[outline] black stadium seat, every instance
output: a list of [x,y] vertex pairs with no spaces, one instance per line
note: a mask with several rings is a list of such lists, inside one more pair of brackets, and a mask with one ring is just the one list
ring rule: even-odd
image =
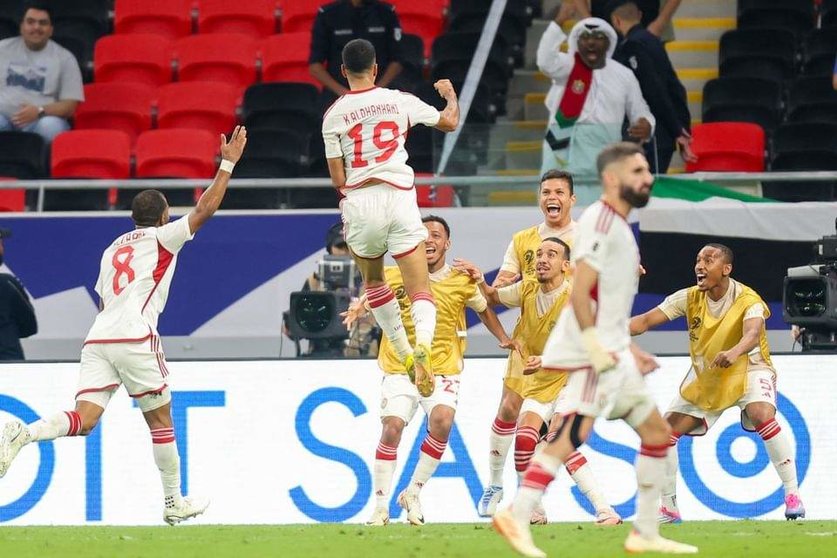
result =
[[46,143],[40,135],[33,133],[10,131],[0,132],[0,176],[22,179],[38,179],[47,177],[48,173],[46,169],[47,149]]
[[805,75],[814,76],[831,76],[833,71],[833,67],[835,56],[837,52],[837,27],[826,27],[813,30],[806,35],[803,41],[802,48],[802,70]]
[[[773,152],[771,166],[771,171],[837,171],[837,123],[790,123],[779,126],[773,137]],[[834,199],[837,182],[833,181],[822,182],[801,181],[773,184],[767,183],[763,185],[764,196],[783,201],[825,201]]]
[[761,125],[768,134],[779,124],[780,116],[782,89],[779,83],[767,80],[754,78],[719,78],[708,81],[704,87],[703,93],[702,122],[751,122]]
[[288,130],[307,133],[318,131],[322,121],[319,105],[319,92],[315,86],[306,83],[288,82],[269,82],[249,86],[244,94],[243,105],[243,120],[249,130],[271,129],[276,130]]
[[814,11],[814,5],[813,1],[797,0],[739,0],[738,7],[738,29],[761,28],[780,28],[789,30],[799,37],[814,27],[815,22]]
[[837,91],[833,90],[831,77],[799,77],[790,88],[787,109],[787,118],[789,122],[822,122],[837,123]]
[[719,55],[721,77],[759,77],[780,81],[791,78],[795,74],[796,39],[793,33],[785,29],[739,29],[726,32],[721,36]]
[[822,0],[820,7],[821,21],[821,28],[833,27],[837,27],[837,0]]

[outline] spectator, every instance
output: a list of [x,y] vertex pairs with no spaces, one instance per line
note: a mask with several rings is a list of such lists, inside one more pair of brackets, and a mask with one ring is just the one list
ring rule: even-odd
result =
[[335,98],[348,92],[348,83],[341,72],[342,58],[342,49],[351,39],[362,38],[371,42],[375,48],[379,71],[377,85],[386,88],[402,70],[400,46],[402,30],[393,6],[378,0],[338,0],[319,8],[313,27],[309,67],[311,75],[324,85],[324,107],[328,107]]
[[[664,42],[675,40],[672,26],[672,17],[683,0],[637,0],[636,2],[642,14],[641,25]],[[574,2],[581,17],[597,17],[609,21],[613,9],[608,0],[564,0],[568,2]]]
[[0,85],[0,130],[15,130],[38,133],[49,143],[58,134],[71,128],[67,119],[72,117],[79,102],[84,100],[81,73],[75,57],[68,51],[50,39],[53,29],[49,4],[41,1],[27,2],[20,28],[20,36],[0,41],[0,70],[3,81]]
[[[28,296],[19,280],[9,273],[0,273],[0,360],[23,360],[24,356],[20,340],[22,338],[28,337],[37,333],[37,323],[33,307]],[[3,239],[11,237],[11,231],[6,228],[0,228],[0,265],[2,265],[4,253]]]
[[658,38],[640,24],[640,12],[636,0],[615,0],[610,3],[612,25],[624,39],[617,48],[613,58],[633,71],[640,85],[643,95],[657,121],[655,132],[655,142],[647,142],[645,152],[653,173],[666,174],[676,146],[680,149],[684,159],[691,162],[696,160],[690,148],[691,139],[690,130],[691,117],[689,112],[686,91],[679,80],[663,46]]
[[648,140],[653,132],[654,118],[642,96],[639,84],[632,72],[620,64],[610,61],[617,42],[616,33],[608,23],[598,18],[585,18],[574,26],[569,37],[569,49],[567,54],[560,52],[559,47],[567,38],[560,27],[573,13],[572,6],[565,1],[554,22],[550,23],[540,41],[537,52],[537,64],[541,71],[552,79],[552,85],[546,97],[546,105],[549,110],[549,121],[543,146],[542,172],[557,167],[585,177],[596,177],[596,158],[605,145],[622,140],[622,123],[627,116],[629,122],[628,135],[637,141]]

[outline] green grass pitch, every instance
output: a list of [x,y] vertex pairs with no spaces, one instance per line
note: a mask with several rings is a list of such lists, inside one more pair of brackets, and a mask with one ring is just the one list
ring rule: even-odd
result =
[[[309,557],[313,558],[336,557],[376,558],[381,557],[427,558],[460,557],[499,558],[515,556],[506,544],[487,524],[436,524],[419,528],[397,523],[381,528],[341,524],[294,526],[205,526],[151,527],[0,527],[0,556],[18,558],[173,557],[182,558]],[[662,535],[700,546],[700,556],[724,558],[747,557],[761,558],[818,557],[837,557],[837,521],[776,522],[772,521],[714,521],[687,523],[675,526],[663,526]],[[562,523],[533,528],[535,540],[550,556],[587,558],[623,556],[622,544],[630,526],[602,528],[589,524]]]

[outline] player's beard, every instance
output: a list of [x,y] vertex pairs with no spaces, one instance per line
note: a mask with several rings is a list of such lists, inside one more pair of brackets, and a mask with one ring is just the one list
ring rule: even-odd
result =
[[628,203],[634,208],[644,208],[649,202],[651,193],[650,189],[646,192],[637,192],[627,186],[622,185],[620,189],[620,197]]

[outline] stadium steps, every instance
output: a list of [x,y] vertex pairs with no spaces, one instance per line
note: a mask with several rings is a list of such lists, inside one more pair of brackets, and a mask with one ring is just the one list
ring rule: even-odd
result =
[[666,44],[666,49],[673,65],[676,68],[709,68],[717,66],[719,45],[719,41],[714,40],[686,41],[676,40]]

